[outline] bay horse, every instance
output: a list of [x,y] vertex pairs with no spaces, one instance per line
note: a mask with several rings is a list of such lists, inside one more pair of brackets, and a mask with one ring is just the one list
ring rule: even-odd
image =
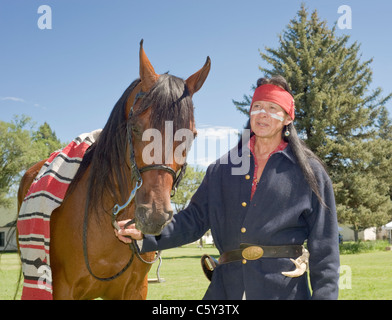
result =
[[[209,57],[202,68],[186,80],[167,74],[156,74],[143,48],[143,39],[140,44],[139,61],[139,78],[132,82],[115,105],[108,120],[97,141],[88,149],[60,207],[52,213],[50,223],[50,256],[54,299],[94,299],[100,297],[104,299],[147,299],[147,276],[151,266],[140,259],[132,259],[133,252],[128,246],[118,240],[113,232],[112,221],[112,209],[120,204],[125,204],[116,213],[121,220],[134,219],[137,228],[145,234],[158,235],[172,218],[173,212],[170,201],[173,185],[178,183],[176,175],[182,170],[183,163],[146,164],[141,153],[148,142],[142,140],[142,133],[149,128],[159,129],[164,137],[165,121],[173,121],[173,131],[182,128],[189,129],[196,135],[192,97],[202,86],[208,75],[211,63]],[[21,181],[18,193],[18,202],[19,208],[32,182],[45,162],[44,160],[27,170]],[[156,253],[152,252],[141,255],[145,261],[151,261]],[[135,199],[129,204],[131,191]],[[180,143],[175,141],[167,141],[175,146]],[[129,269],[123,267],[131,262]]]

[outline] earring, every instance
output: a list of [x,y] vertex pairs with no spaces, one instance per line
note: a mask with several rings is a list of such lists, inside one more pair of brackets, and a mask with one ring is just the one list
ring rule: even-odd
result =
[[284,134],[286,136],[284,137],[289,137],[290,135],[290,131],[288,130],[288,126],[286,126],[286,130]]

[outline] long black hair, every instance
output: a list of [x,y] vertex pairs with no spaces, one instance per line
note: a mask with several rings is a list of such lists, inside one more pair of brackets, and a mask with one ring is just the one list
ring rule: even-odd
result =
[[[312,152],[307,146],[303,140],[299,138],[299,137],[292,121],[289,125],[284,127],[282,131],[282,139],[289,143],[294,154],[303,173],[305,178],[309,185],[311,189],[317,197],[319,201],[323,206],[325,203],[320,193],[319,185],[314,172],[310,164],[311,161],[316,161],[326,170],[325,166],[321,159]],[[276,85],[282,88],[288,92],[293,96],[290,88],[285,78],[279,75],[277,75],[270,78],[259,78],[257,81],[257,87],[266,84],[271,84]],[[250,129],[250,122],[249,120],[245,128],[246,129]],[[286,130],[291,133],[287,136],[285,134]]]

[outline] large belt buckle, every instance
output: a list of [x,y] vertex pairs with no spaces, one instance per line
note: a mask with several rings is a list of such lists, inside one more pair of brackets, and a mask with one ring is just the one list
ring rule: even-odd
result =
[[242,252],[242,257],[247,260],[256,260],[262,257],[264,253],[264,251],[261,247],[257,246],[252,246],[245,248]]

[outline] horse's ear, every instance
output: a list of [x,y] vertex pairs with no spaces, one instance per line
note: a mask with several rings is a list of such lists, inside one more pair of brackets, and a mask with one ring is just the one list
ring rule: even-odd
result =
[[140,70],[139,70],[141,82],[142,90],[143,92],[147,92],[151,89],[158,79],[159,75],[155,73],[154,69],[151,64],[145,53],[144,49],[143,48],[143,38],[140,43],[140,50],[139,54],[140,66]]
[[195,93],[201,88],[205,81],[209,73],[211,65],[211,61],[209,57],[207,57],[205,64],[201,69],[191,76],[186,80],[186,84],[187,86],[191,96]]

